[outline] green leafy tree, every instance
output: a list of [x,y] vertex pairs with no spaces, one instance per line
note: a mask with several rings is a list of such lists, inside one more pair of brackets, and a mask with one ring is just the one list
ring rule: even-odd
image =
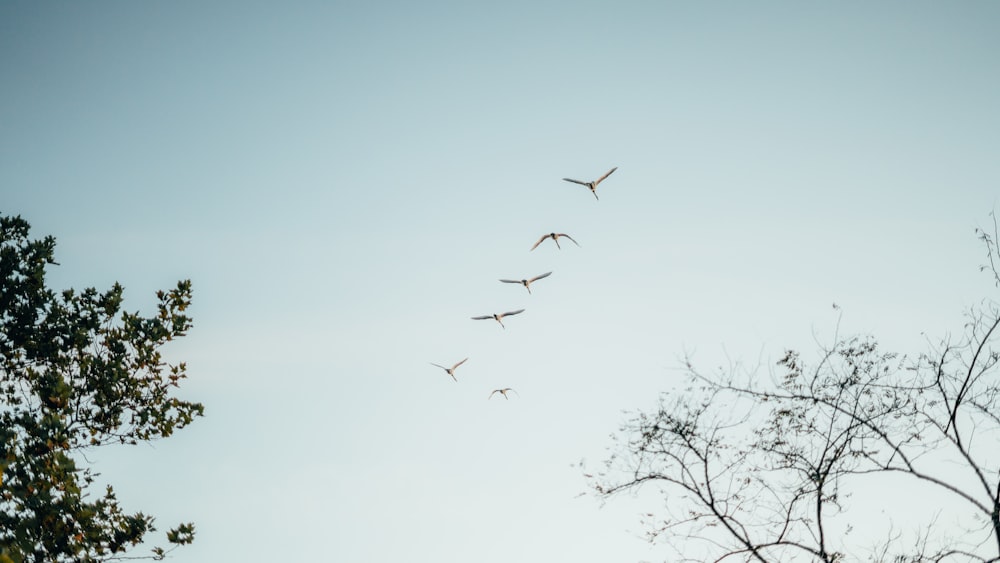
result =
[[[174,398],[172,392],[185,377],[185,364],[170,365],[162,360],[160,349],[166,343],[187,333],[192,321],[184,313],[191,301],[190,281],[179,282],[174,290],[158,292],[158,313],[148,318],[122,310],[123,288],[117,283],[105,293],[90,287],[79,293],[71,289],[56,293],[46,287],[46,268],[54,263],[55,238],[29,240],[29,224],[19,217],[1,216],[0,221],[0,437],[0,563],[114,560],[143,541],[146,534],[155,530],[151,516],[123,511],[111,486],[97,495],[89,491],[97,475],[77,462],[84,450],[111,444],[134,444],[166,437],[203,414],[203,405]],[[148,557],[161,560],[169,550],[193,540],[194,526],[185,522],[166,533],[169,549],[156,547]]]
[[[788,350],[767,376],[732,368],[706,374],[687,362],[688,386],[681,392],[664,395],[655,411],[634,413],[623,425],[603,471],[588,476],[600,499],[650,487],[665,494],[664,514],[647,513],[648,538],[674,548],[678,561],[770,561],[983,562],[1000,562],[1000,352],[995,345],[1000,334],[1000,307],[987,301],[970,312],[963,336],[929,343],[925,351],[910,358],[882,350],[873,337],[835,337],[812,358]],[[862,546],[851,541],[851,527],[873,515],[851,516],[852,493],[862,484],[877,503],[881,490],[905,490],[915,499],[930,491],[949,499],[963,526],[938,526],[933,517],[909,530],[889,529],[884,540]],[[988,269],[1000,286],[996,222],[992,233],[978,232],[987,249]],[[884,500],[882,506],[890,518],[904,510]]]

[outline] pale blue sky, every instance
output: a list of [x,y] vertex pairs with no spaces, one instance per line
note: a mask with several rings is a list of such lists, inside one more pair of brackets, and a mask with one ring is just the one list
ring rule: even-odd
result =
[[[985,223],[1000,194],[1000,5],[992,2],[729,2],[396,2],[5,2],[0,10],[0,211],[25,216],[38,236],[53,234],[59,242],[52,282],[56,287],[125,284],[128,308],[151,310],[154,290],[193,279],[195,328],[168,353],[190,365],[183,396],[206,403],[206,417],[167,442],[90,456],[129,508],[156,514],[162,526],[193,519],[199,532],[195,545],[176,552],[178,561],[268,560],[465,562],[574,560],[582,563],[663,559],[667,553],[640,541],[639,511],[656,510],[658,500],[622,500],[603,507],[587,496],[577,461],[599,464],[625,409],[652,408],[658,393],[679,384],[679,356],[690,350],[703,365],[775,360],[786,346],[811,347],[812,331],[829,335],[836,321],[831,302],[844,306],[843,331],[872,332],[903,353],[919,351],[922,331],[934,336],[961,329],[963,309],[996,292],[976,269],[983,257],[972,230]],[[528,250],[541,233],[568,232],[583,246]],[[613,166],[620,168],[592,195],[560,178],[594,179]],[[524,307],[506,329],[468,317]],[[527,293],[495,280],[551,271]],[[468,355],[457,384],[428,362],[450,365]],[[485,399],[491,389],[510,386],[521,392],[509,401]]]

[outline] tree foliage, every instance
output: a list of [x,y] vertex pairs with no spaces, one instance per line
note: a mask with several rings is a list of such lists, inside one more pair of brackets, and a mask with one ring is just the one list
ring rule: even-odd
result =
[[[160,350],[164,344],[185,334],[192,322],[185,312],[191,301],[191,282],[181,280],[173,290],[157,292],[157,313],[149,318],[122,310],[123,288],[118,283],[103,293],[91,287],[80,292],[70,289],[57,293],[46,287],[46,268],[54,263],[55,238],[29,239],[29,224],[18,216],[0,218],[0,446],[0,562],[101,561],[118,558],[155,529],[151,516],[123,511],[110,485],[95,499],[89,491],[97,475],[76,462],[86,449],[113,444],[132,444],[167,437],[203,414],[203,405],[174,398],[172,392],[185,377],[185,365],[164,363]],[[166,534],[173,547],[193,541],[194,527],[183,523]],[[167,550],[155,547],[149,558],[162,558]]]
[[[689,362],[685,365],[689,384],[683,393],[662,396],[656,411],[635,413],[623,425],[602,473],[588,476],[598,496],[605,498],[655,485],[666,497],[666,515],[646,514],[648,538],[674,547],[680,560],[929,562],[933,561],[1000,562],[1000,354],[995,347],[1000,321],[1000,309],[987,301],[970,312],[962,337],[928,344],[926,351],[910,358],[883,350],[872,337],[836,337],[810,361],[795,351],[787,351],[767,377],[732,368],[705,375]],[[947,528],[929,520],[905,538],[902,530],[890,530],[883,542],[865,547],[851,543],[851,523],[873,518],[871,514],[850,518],[851,492],[868,483],[905,489],[915,495],[937,492],[949,498],[969,517],[965,528]],[[988,269],[999,284],[996,224],[992,233],[978,232],[988,251]],[[891,516],[894,506],[883,506]]]

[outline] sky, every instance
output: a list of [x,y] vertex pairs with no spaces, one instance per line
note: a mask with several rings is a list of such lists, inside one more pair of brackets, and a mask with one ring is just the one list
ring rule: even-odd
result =
[[[478,562],[523,561],[660,561],[674,552],[643,541],[640,513],[657,511],[659,495],[624,497],[605,503],[588,493],[582,468],[600,465],[626,412],[654,408],[661,393],[683,386],[683,358],[706,368],[741,364],[767,371],[788,347],[810,353],[835,331],[875,335],[889,350],[919,354],[928,339],[960,333],[967,309],[995,295],[974,230],[989,225],[1000,194],[1000,4],[993,2],[444,2],[3,2],[0,14],[0,213],[24,216],[37,236],[54,235],[59,243],[49,281],[54,288],[126,286],[126,309],[153,312],[156,291],[192,279],[194,329],[164,352],[189,367],[180,397],[205,403],[205,417],[165,441],[86,453],[126,508],[155,515],[162,530],[193,520],[196,543],[174,552],[173,560],[198,563],[228,560]],[[598,189],[600,199],[561,178],[593,179],[618,168]],[[499,324],[469,318],[522,308],[526,311]],[[549,231],[569,233],[573,243],[531,245]],[[532,289],[498,283],[548,272]],[[430,362],[449,366],[467,356],[454,381]],[[502,386],[517,389],[508,401],[489,393]]]

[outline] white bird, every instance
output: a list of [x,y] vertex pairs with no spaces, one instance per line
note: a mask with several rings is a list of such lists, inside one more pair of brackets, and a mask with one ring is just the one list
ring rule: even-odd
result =
[[545,235],[544,235],[534,244],[530,250],[532,251],[538,246],[547,238],[551,238],[556,244],[558,249],[562,249],[561,248],[558,242],[558,237],[565,237],[574,242],[577,246],[581,246],[572,237],[567,234],[563,233],[550,233]]
[[431,362],[431,364],[444,370],[449,375],[457,382],[457,377],[456,379],[454,373],[457,368],[465,362],[466,362],[468,358],[466,358],[454,364],[451,368],[448,368]]
[[472,317],[473,320],[479,320],[494,319],[505,329],[501,319],[506,316],[510,316],[518,314],[524,311],[524,309],[519,309],[519,310],[498,314],[486,315],[482,316]]
[[506,399],[508,399],[507,392],[511,391],[519,395],[515,389],[509,388],[497,389],[493,390],[487,399],[491,399],[494,394],[499,393]]
[[614,167],[601,177],[595,181],[589,182],[578,181],[578,180],[567,178],[563,178],[564,181],[566,181],[582,185],[588,187],[597,199],[600,200],[596,193],[596,189],[597,185],[605,179],[615,171],[618,167]]
[[530,284],[538,280],[549,276],[553,272],[548,272],[529,279],[516,280],[504,279],[498,280],[504,283],[514,283],[523,285],[527,289],[530,295],[531,291],[530,288]]

